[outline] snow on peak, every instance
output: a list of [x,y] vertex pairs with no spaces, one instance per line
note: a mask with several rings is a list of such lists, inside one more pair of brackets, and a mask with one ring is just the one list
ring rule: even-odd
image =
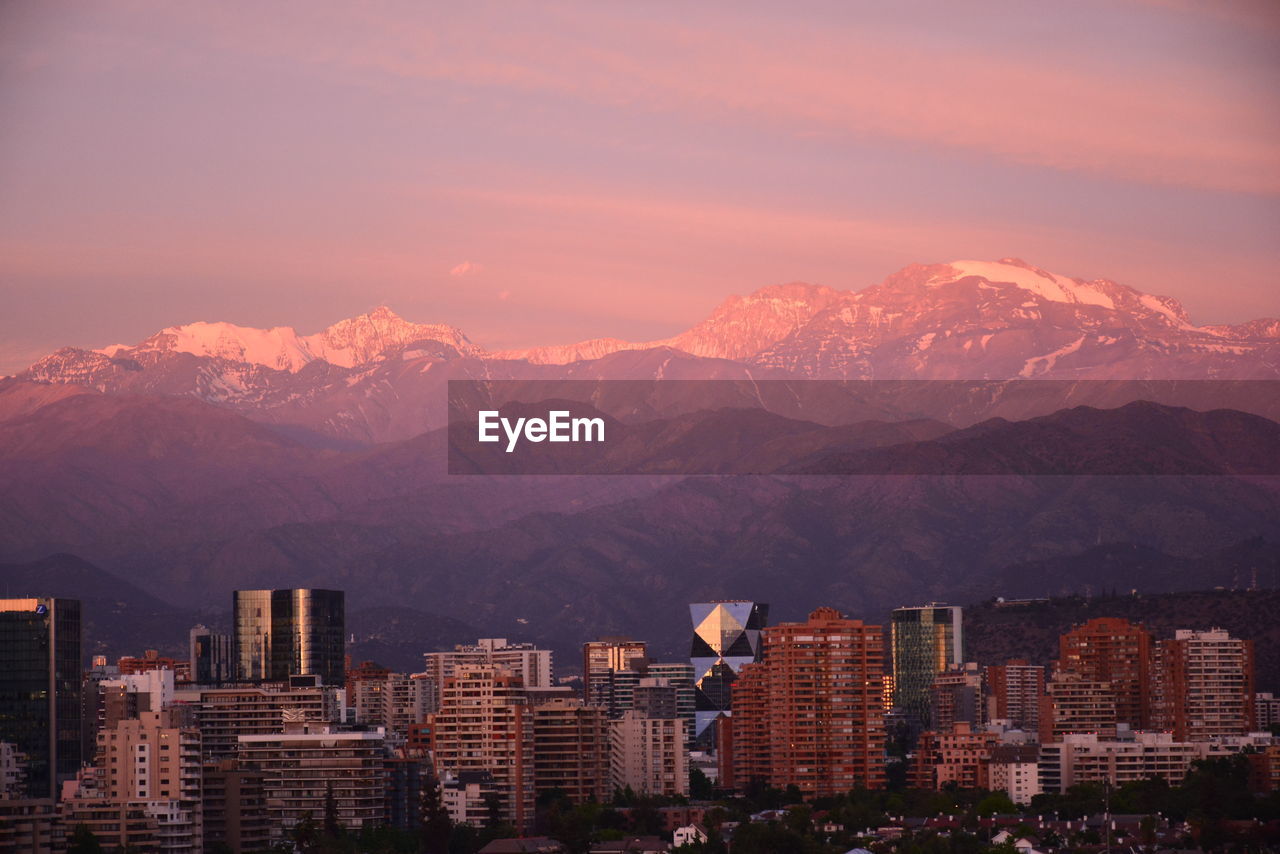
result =
[[253,328],[222,322],[197,322],[168,328],[139,345],[139,349],[147,349],[180,352],[266,366],[275,369],[295,372],[319,358],[340,367],[354,367],[371,361],[387,351],[418,340],[435,340],[446,344],[468,356],[480,351],[458,328],[438,324],[418,324],[406,321],[384,305],[368,313],[343,320],[316,334],[301,337],[293,327]]
[[370,361],[382,353],[416,340],[434,340],[448,345],[464,355],[476,355],[480,351],[459,329],[441,324],[417,324],[403,319],[388,307],[381,305],[370,312],[338,322],[322,332],[303,339],[314,356],[343,367],[352,367]]
[[216,357],[234,361],[264,365],[272,368],[296,372],[313,358],[292,327],[276,327],[269,329],[245,327],[225,322],[199,322],[166,328],[143,345],[153,345],[148,348]]
[[951,283],[966,277],[977,276],[993,283],[1008,283],[1048,301],[1064,303],[1096,305],[1112,309],[1116,307],[1112,298],[1102,290],[1099,283],[1092,283],[1056,275],[1014,258],[1006,258],[996,262],[969,260],[954,261],[948,265],[951,272],[936,276],[929,281],[931,288]]

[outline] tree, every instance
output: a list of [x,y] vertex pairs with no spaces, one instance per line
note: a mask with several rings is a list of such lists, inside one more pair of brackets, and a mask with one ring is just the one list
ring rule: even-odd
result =
[[453,831],[453,823],[443,803],[439,780],[433,776],[422,785],[421,789],[419,831],[419,850],[424,854],[447,854]]
[[695,800],[711,800],[714,796],[714,787],[710,780],[702,770],[698,768],[692,768],[690,772],[690,797]]
[[986,817],[1001,813],[1015,813],[1018,809],[1005,792],[998,791],[984,797],[976,806],[976,812],[979,816]]
[[331,781],[326,781],[326,789],[324,805],[323,833],[327,840],[338,840],[343,834],[344,829],[339,819],[336,799]]
[[630,821],[633,831],[640,835],[647,835],[660,833],[663,829],[663,821],[661,813],[653,799],[648,797],[639,797],[630,809]]
[[292,836],[296,848],[304,853],[318,851],[320,843],[320,834],[311,812],[307,811],[293,827]]
[[103,850],[101,843],[89,828],[83,824],[77,824],[74,830],[66,854],[102,854]]
[[495,792],[486,792],[483,797],[487,815],[486,824],[486,828],[495,828],[503,825],[503,807],[501,797]]

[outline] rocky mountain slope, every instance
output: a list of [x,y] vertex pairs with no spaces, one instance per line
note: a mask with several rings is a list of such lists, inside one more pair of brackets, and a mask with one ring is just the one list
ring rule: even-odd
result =
[[444,384],[450,379],[683,378],[992,379],[1275,379],[1280,377],[1280,320],[1262,319],[1232,326],[1196,327],[1175,299],[1147,294],[1107,280],[1083,281],[1053,274],[1015,259],[911,266],[857,293],[798,283],[763,288],[745,297],[730,297],[704,321],[667,340],[641,343],[599,338],[567,346],[487,353],[454,327],[406,322],[384,307],[306,337],[285,326],[261,331],[222,323],[197,323],[168,328],[138,344],[95,351],[66,347],[37,362],[19,378],[41,382],[81,385],[103,391],[191,396],[239,411],[254,419],[341,440],[370,443],[408,438],[443,424]]

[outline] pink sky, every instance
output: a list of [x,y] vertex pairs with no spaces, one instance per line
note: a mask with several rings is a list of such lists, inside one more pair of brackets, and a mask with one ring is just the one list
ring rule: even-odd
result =
[[31,2],[0,6],[0,288],[0,373],[16,370],[59,345],[133,342],[166,325],[201,319],[312,330],[384,302],[412,320],[455,323],[486,347],[560,343],[594,336],[655,339],[692,325],[729,294],[791,279],[861,289],[908,263],[1016,255],[1065,275],[1108,278],[1181,299],[1201,324],[1280,314],[1275,272],[1280,266],[1280,20],[1276,4],[1239,2],[865,3],[552,4]]

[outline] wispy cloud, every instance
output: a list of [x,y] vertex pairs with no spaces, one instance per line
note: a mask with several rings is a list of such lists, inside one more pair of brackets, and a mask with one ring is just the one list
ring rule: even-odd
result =
[[936,39],[887,43],[873,29],[727,15],[711,21],[671,21],[639,14],[634,7],[591,4],[549,10],[536,37],[502,19],[503,12],[483,7],[416,24],[412,16],[361,17],[339,27],[303,14],[271,24],[255,19],[251,32],[227,23],[219,36],[235,48],[287,55],[305,62],[381,73],[400,78],[484,86],[661,113],[676,111],[704,120],[761,122],[801,135],[840,134],[967,150],[1055,169],[1084,171],[1122,180],[1253,193],[1280,193],[1280,125],[1269,102],[1179,65],[1136,69],[1046,45],[1033,53]]

